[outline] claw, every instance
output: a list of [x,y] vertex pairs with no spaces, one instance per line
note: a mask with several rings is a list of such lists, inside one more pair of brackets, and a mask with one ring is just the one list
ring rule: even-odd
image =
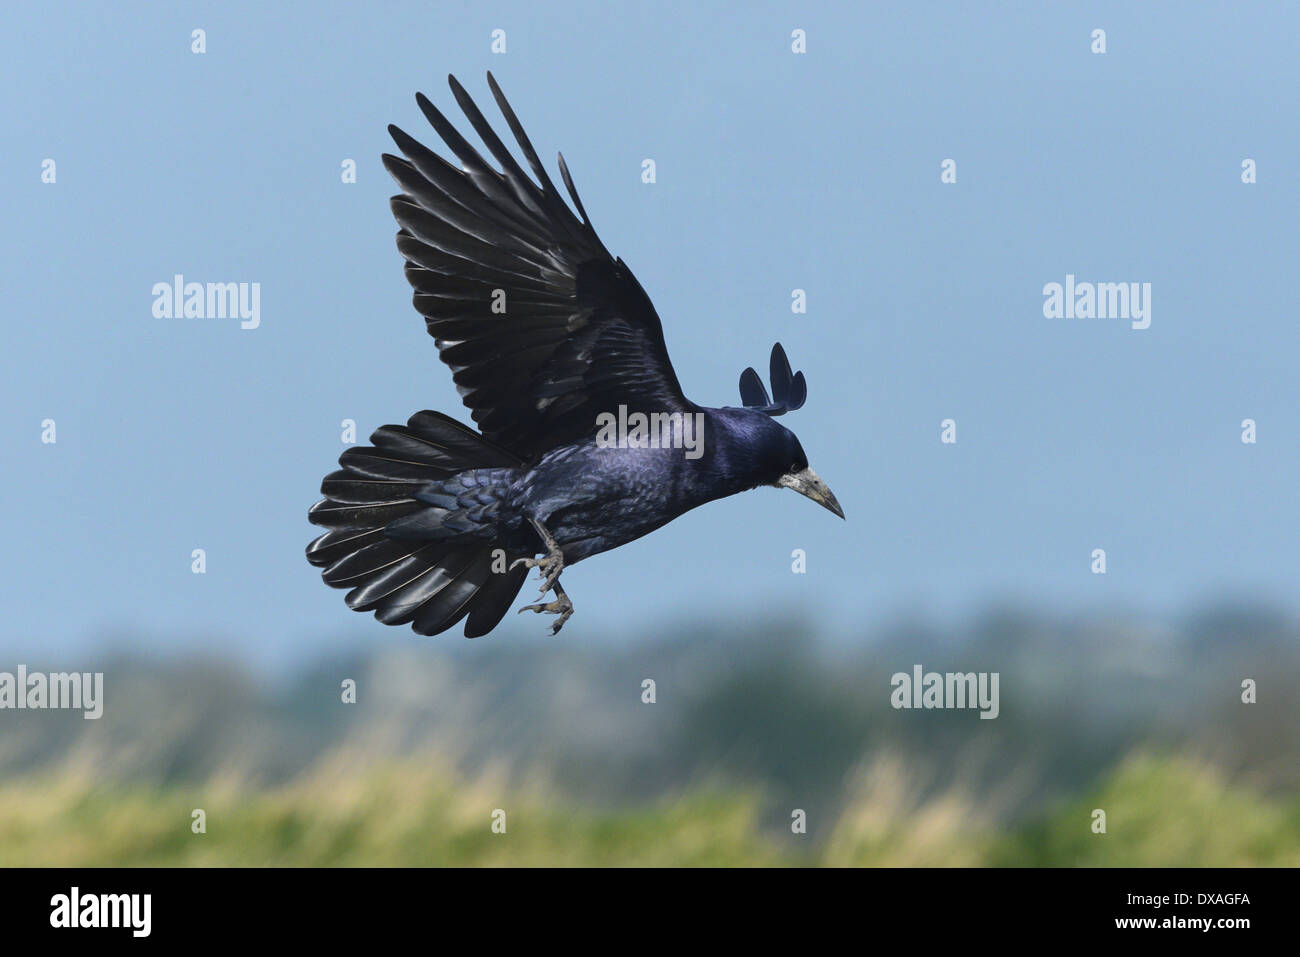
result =
[[564,569],[564,564],[562,555],[558,549],[541,558],[528,557],[516,559],[510,566],[510,570],[522,564],[528,568],[540,568],[543,581],[538,593],[543,594],[552,588]]
[[525,611],[559,615],[552,624],[551,635],[557,635],[566,621],[572,616],[574,609],[571,601],[562,589],[557,589],[557,598],[551,602],[526,605],[520,608],[518,613]]

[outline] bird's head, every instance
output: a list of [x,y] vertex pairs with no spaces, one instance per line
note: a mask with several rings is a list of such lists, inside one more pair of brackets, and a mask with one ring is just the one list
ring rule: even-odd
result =
[[760,452],[759,467],[760,483],[793,490],[817,503],[843,519],[844,513],[832,491],[808,464],[808,460],[800,442],[793,432],[764,415],[767,424],[755,423],[760,437]]
[[775,483],[778,487],[790,488],[818,503],[842,519],[846,517],[836,498],[824,481],[810,468],[796,438],[795,443],[797,457],[786,472],[782,473]]
[[843,510],[827,485],[809,466],[806,454],[794,433],[775,421],[775,417],[800,408],[806,399],[807,387],[802,372],[792,372],[783,348],[778,343],[773,346],[770,363],[771,397],[754,369],[749,368],[741,375],[740,388],[744,409],[726,410],[737,414],[741,428],[750,438],[749,447],[753,456],[752,469],[758,483],[793,489],[844,519]]

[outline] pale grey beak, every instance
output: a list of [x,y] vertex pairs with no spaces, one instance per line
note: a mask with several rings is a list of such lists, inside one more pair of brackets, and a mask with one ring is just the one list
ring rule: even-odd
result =
[[777,482],[779,486],[792,489],[828,509],[843,520],[844,514],[841,507],[830,489],[810,467],[796,473],[783,475]]

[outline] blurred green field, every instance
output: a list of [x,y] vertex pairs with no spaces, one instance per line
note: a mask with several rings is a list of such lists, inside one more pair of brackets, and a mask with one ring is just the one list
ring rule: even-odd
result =
[[[1255,609],[1229,609],[1187,618],[1173,627],[1106,616],[1065,621],[1019,613],[993,614],[962,629],[900,626],[849,644],[818,641],[796,615],[748,622],[698,622],[616,646],[505,637],[491,642],[407,641],[312,662],[280,675],[256,674],[228,658],[109,658],[102,663],[106,703],[98,721],[70,711],[7,711],[0,715],[0,865],[605,866],[1300,866],[1300,623]],[[1001,709],[994,721],[962,709],[895,709],[890,675],[918,663],[939,670],[995,671],[1001,675]],[[191,811],[206,811],[206,834],[191,833]],[[791,833],[793,810],[806,812],[807,834]],[[1093,834],[1093,809],[1105,810],[1107,833]],[[497,808],[507,815],[504,835],[490,827]],[[656,684],[653,703],[642,696],[647,678]]]
[[[217,779],[202,787],[100,788],[86,775],[74,772],[0,785],[0,864],[7,866],[1154,866],[1300,866],[1300,800],[1276,801],[1230,782],[1213,769],[1182,758],[1133,757],[1085,797],[1036,822],[1010,829],[978,824],[979,812],[956,792],[939,796],[910,812],[899,811],[899,767],[877,766],[823,841],[761,826],[758,795],[704,789],[644,808],[602,812],[570,807],[539,789],[507,789],[490,777],[466,782],[439,759],[370,762],[356,755],[338,754],[287,786],[253,791]],[[1107,834],[1092,833],[1092,809],[1107,809]],[[191,832],[193,809],[206,811],[206,833]],[[492,833],[492,814],[505,810],[505,834]]]

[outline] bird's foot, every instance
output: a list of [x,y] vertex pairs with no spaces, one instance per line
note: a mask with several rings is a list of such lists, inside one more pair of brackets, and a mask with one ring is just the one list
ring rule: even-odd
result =
[[525,611],[531,611],[538,613],[554,614],[558,616],[552,624],[551,631],[552,636],[557,635],[566,621],[573,615],[574,609],[573,604],[561,587],[557,583],[555,587],[556,599],[550,602],[530,604],[520,608],[518,613]]
[[540,522],[533,520],[531,521],[545,545],[548,553],[541,558],[527,557],[515,560],[511,565],[511,569],[521,564],[530,569],[535,567],[540,569],[543,580],[538,594],[544,594],[554,588],[564,568],[564,560],[562,552],[557,542]]
[[543,580],[539,590],[539,594],[544,594],[553,588],[564,568],[563,555],[557,549],[540,558],[521,558],[514,561],[511,565],[512,569],[521,564],[528,568],[540,568]]

